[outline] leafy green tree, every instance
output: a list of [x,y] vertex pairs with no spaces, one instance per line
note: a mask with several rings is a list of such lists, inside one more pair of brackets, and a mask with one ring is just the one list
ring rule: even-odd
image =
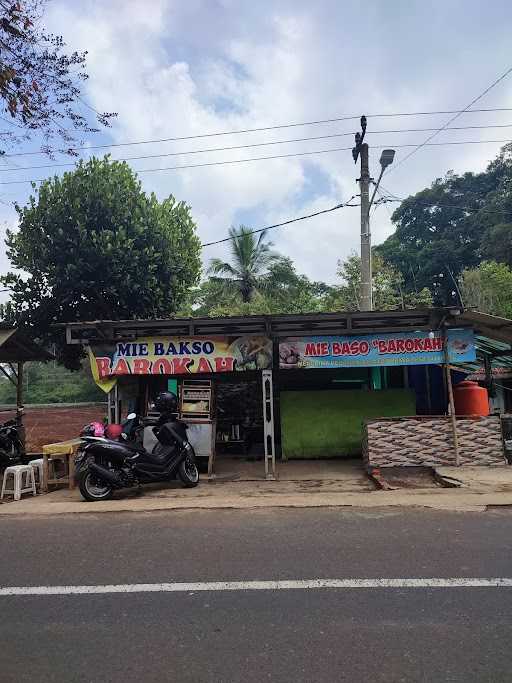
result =
[[512,319],[512,269],[506,264],[493,261],[484,261],[477,268],[465,270],[462,274],[460,284],[461,293],[466,307],[474,307],[479,311]]
[[396,226],[396,232],[375,249],[383,258],[401,272],[404,279],[404,286],[407,291],[417,291],[426,286],[431,290],[438,304],[459,303],[454,281],[466,269],[476,268],[483,259],[503,261],[512,264],[512,143],[504,146],[496,159],[491,162],[483,173],[448,174],[417,194],[406,199],[394,213],[392,219]]
[[512,265],[512,223],[499,223],[488,228],[484,236],[482,244],[482,252],[487,260],[492,260]]
[[324,309],[333,291],[332,287],[322,282],[311,281],[306,275],[298,274],[291,259],[286,257],[281,257],[271,264],[266,275],[262,280],[261,288],[269,304],[270,312],[275,313],[300,313],[320,311]]
[[[432,306],[432,297],[428,289],[424,288],[418,292],[406,292],[403,277],[399,271],[388,264],[378,254],[374,254],[372,263],[374,310],[394,310],[416,308],[423,308]],[[332,310],[340,310],[355,311],[360,309],[361,264],[359,255],[353,254],[344,261],[338,263],[338,274],[342,281],[328,305]]]
[[192,308],[193,314],[200,316],[254,315],[258,314],[314,312],[326,309],[330,297],[334,289],[324,283],[311,281],[304,275],[298,274],[291,259],[284,257],[274,258],[267,271],[258,278],[257,288],[248,302],[244,302],[238,287],[228,287],[218,278],[213,277],[204,281],[196,292],[196,306]]
[[218,258],[211,259],[209,272],[213,280],[223,288],[226,294],[239,294],[244,303],[249,303],[260,286],[263,277],[267,272],[269,267],[280,257],[271,249],[272,243],[265,241],[266,231],[262,231],[258,236],[253,233],[243,225],[238,228],[232,227],[229,232],[230,239],[231,263]]
[[57,341],[60,352],[67,353],[66,361],[76,367],[76,357],[69,355],[75,347],[67,347],[53,326],[57,323],[99,319],[106,320],[159,317],[173,315],[190,288],[197,283],[200,271],[200,245],[188,206],[170,196],[160,203],[154,194],[148,196],[142,191],[140,183],[128,165],[106,158],[82,162],[71,172],[45,181],[25,207],[16,206],[19,217],[19,232],[9,231],[6,240],[10,262],[20,272],[11,272],[0,281],[11,290],[11,304],[14,321],[26,327],[42,342]]
[[[25,364],[24,373],[24,400],[25,404],[92,402],[105,402],[105,394],[97,387],[92,378],[88,363],[83,363],[78,372],[73,372],[53,362],[47,363],[32,362]],[[15,402],[17,392],[11,382],[4,378],[0,383],[0,404],[11,404]]]
[[[47,33],[41,25],[46,0],[0,0],[0,48],[2,57],[0,63],[0,105],[9,127],[2,131],[2,147],[20,143],[29,139],[35,131],[43,136],[43,151],[49,152],[48,143],[55,138],[63,143],[63,151],[76,155],[76,151],[70,148],[81,133],[95,132],[82,112],[80,104],[81,85],[88,77],[85,71],[85,53],[74,52],[67,54],[63,49],[66,45],[61,37]],[[113,114],[96,112],[96,119],[102,125],[108,125]]]
[[[405,200],[393,214],[392,219],[397,227],[395,233],[376,249],[377,253],[398,270],[403,276],[405,289],[409,291],[420,290],[425,287],[433,288],[433,284],[439,274],[451,272],[456,276],[466,267],[472,267],[478,264],[481,258],[481,227],[472,219],[483,203],[489,188],[488,179],[482,174],[467,173],[460,177],[450,172],[444,179],[438,179],[428,188]],[[453,285],[446,276],[438,293],[441,303],[451,303]]]

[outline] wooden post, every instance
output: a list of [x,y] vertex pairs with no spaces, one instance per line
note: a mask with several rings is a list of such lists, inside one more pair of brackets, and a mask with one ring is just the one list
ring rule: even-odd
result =
[[49,468],[49,459],[47,454],[43,454],[43,480],[42,484],[41,489],[43,493],[47,493],[48,491]]
[[450,412],[455,456],[455,466],[459,466],[460,464],[458,438],[457,425],[453,393],[453,389],[449,364],[448,343],[448,338],[445,328],[443,336],[444,356],[445,363],[444,364]]

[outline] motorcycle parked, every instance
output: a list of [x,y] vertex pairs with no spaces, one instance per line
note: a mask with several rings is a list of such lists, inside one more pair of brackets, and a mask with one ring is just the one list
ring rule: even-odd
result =
[[16,420],[10,420],[0,425],[0,469],[10,466],[20,464],[24,451],[22,439],[20,433],[20,428]]
[[176,418],[177,400],[173,392],[163,392],[156,398],[155,407],[162,415],[154,429],[158,443],[150,453],[142,446],[140,418],[134,414],[129,415],[123,426],[120,440],[110,440],[104,437],[84,436],[85,447],[79,450],[75,459],[75,473],[82,497],[88,501],[108,500],[116,489],[139,487],[145,483],[163,482],[179,478],[185,487],[196,487],[199,481],[199,474],[193,448],[188,441],[186,432],[187,426]]

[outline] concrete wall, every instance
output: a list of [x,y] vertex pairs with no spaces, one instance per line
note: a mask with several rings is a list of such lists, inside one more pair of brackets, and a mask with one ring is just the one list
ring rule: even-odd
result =
[[[363,456],[367,467],[424,466],[455,465],[452,425],[450,417],[440,416],[438,417],[410,417],[369,420],[365,422],[363,438]],[[457,417],[460,465],[501,465],[505,463],[500,418],[496,416],[489,417]]]
[[[56,404],[40,406],[25,406],[24,422],[26,437],[26,444],[27,452],[36,453],[41,451],[43,445],[74,438],[78,435],[83,426],[92,421],[101,421],[106,414],[106,404],[89,404],[61,405]],[[2,409],[0,413],[0,423],[16,416],[15,410]]]

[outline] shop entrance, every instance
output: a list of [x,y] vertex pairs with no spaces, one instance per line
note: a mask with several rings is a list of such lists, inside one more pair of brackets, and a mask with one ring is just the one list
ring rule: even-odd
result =
[[214,419],[216,424],[215,445],[217,463],[221,459],[241,459],[262,460],[264,456],[264,440],[263,407],[261,384],[261,373],[246,373],[243,379],[233,374],[216,377],[215,382]]
[[211,477],[235,477],[239,472],[250,471],[255,478],[275,478],[275,455],[273,421],[272,375],[270,371],[247,371],[243,373],[231,373],[197,374],[182,376],[140,376],[136,378],[123,378],[119,388],[120,401],[111,401],[124,413],[134,411],[145,416],[148,423],[147,447],[152,447],[154,439],[150,428],[158,416],[152,413],[151,406],[159,392],[167,390],[175,392],[178,396],[179,416],[188,426],[188,437],[196,452],[200,469]]
[[236,374],[215,375],[215,390],[214,413],[215,437],[214,451],[209,470],[209,475],[230,478],[239,476],[275,479],[275,452],[272,374],[270,370],[245,372],[243,378]]

